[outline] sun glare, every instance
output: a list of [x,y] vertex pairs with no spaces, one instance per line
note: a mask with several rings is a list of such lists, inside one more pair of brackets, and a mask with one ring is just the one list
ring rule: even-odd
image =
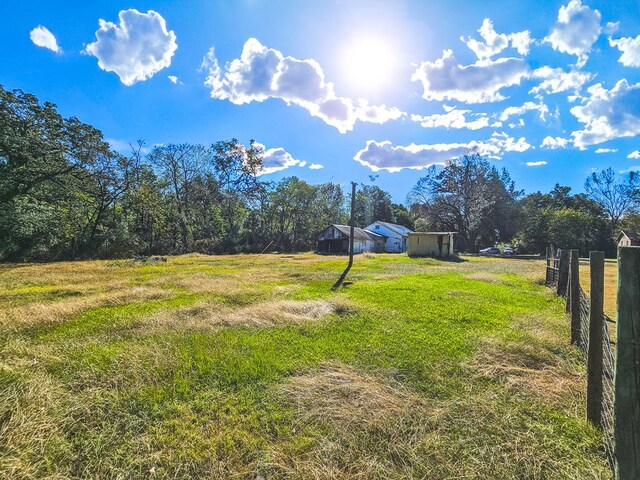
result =
[[352,84],[356,87],[368,90],[375,90],[385,85],[391,77],[396,64],[396,58],[392,50],[388,44],[381,40],[370,38],[365,39],[360,39],[350,44],[345,51],[343,60],[345,72]]

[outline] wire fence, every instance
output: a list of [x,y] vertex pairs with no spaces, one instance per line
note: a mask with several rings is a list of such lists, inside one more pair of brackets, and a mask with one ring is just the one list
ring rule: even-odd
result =
[[[602,404],[601,409],[602,415],[601,419],[606,453],[612,468],[614,464],[614,394],[615,360],[613,343],[610,337],[608,324],[615,323],[609,316],[603,315],[602,327],[603,333],[602,345],[603,349],[602,382]],[[582,351],[586,363],[588,355],[589,345],[590,298],[580,285],[579,291],[580,333],[578,345]],[[545,285],[550,288],[556,287],[559,279],[559,258],[547,258]],[[566,297],[567,293],[561,295]]]

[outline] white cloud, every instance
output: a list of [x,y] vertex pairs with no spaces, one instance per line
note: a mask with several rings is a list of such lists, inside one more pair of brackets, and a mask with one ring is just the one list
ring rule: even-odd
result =
[[56,53],[62,53],[62,51],[58,44],[55,36],[45,27],[41,25],[39,25],[30,31],[30,38],[33,43],[37,46],[41,47],[46,48]]
[[550,34],[543,41],[550,43],[553,49],[565,53],[578,56],[577,66],[580,67],[585,64],[592,46],[598,38],[601,32],[601,16],[599,11],[590,9],[588,6],[582,5],[581,0],[572,0],[565,6],[561,6],[558,13],[558,18]]
[[529,111],[538,111],[539,118],[543,121],[547,120],[546,119],[546,115],[550,113],[547,105],[541,102],[539,103],[535,103],[530,101],[526,101],[523,105],[519,106],[515,106],[507,107],[500,115],[500,121],[504,122],[508,120],[512,116],[519,116],[524,114]]
[[172,75],[167,76],[167,77],[171,83],[176,84],[178,84],[179,82],[179,80],[177,76],[173,75]]
[[442,57],[433,62],[422,62],[412,76],[412,81],[421,81],[424,91],[422,97],[428,100],[456,100],[468,103],[483,103],[504,100],[506,97],[499,93],[502,88],[520,84],[520,81],[528,76],[528,68],[523,59],[515,58],[501,58],[494,61],[490,60],[480,60],[471,65],[465,66],[460,65],[454,57],[451,50],[445,50]]
[[628,173],[633,171],[634,172],[640,171],[640,165],[635,165],[637,166],[632,166],[622,170],[619,170],[618,173],[623,174]]
[[613,33],[617,32],[619,28],[620,23],[619,21],[617,22],[607,22],[606,26],[604,27],[603,32],[608,35],[612,35]]
[[481,60],[490,58],[506,49],[510,45],[517,50],[520,55],[528,55],[530,45],[532,41],[529,30],[510,34],[498,34],[494,29],[493,23],[489,18],[485,18],[481,26],[478,31],[483,41],[470,38],[459,37],[476,55]]
[[614,139],[624,137],[632,137],[640,134],[640,82],[630,86],[626,79],[622,79],[610,90],[606,90],[601,83],[591,86],[588,90],[590,97],[586,98],[584,105],[572,107],[570,111],[580,123],[586,124],[582,130],[572,132],[574,145],[581,149],[588,145],[598,144]]
[[543,139],[541,146],[542,148],[555,149],[566,149],[570,142],[570,139],[559,137],[554,137],[548,136]]
[[354,160],[376,172],[382,170],[386,170],[390,172],[397,172],[403,169],[413,169],[420,170],[438,164],[443,164],[471,151],[476,151],[482,155],[486,155],[492,158],[500,158],[506,152],[512,151],[521,152],[532,148],[522,136],[518,141],[504,133],[494,133],[491,138],[483,142],[474,141],[466,143],[456,143],[426,144],[418,145],[413,143],[407,146],[395,146],[389,141],[378,142],[373,140],[367,141],[365,147],[355,154]]
[[472,111],[468,110],[459,110],[444,105],[446,113],[442,114],[435,114],[424,116],[413,114],[411,116],[411,120],[418,123],[425,128],[431,128],[442,127],[446,128],[478,130],[482,128],[489,127],[489,118],[485,115],[476,115],[477,119],[467,120],[466,115]]
[[389,108],[383,105],[371,105],[365,100],[354,101],[348,98],[337,96],[334,89],[334,83],[326,82],[323,70],[317,62],[311,59],[301,60],[289,56],[285,57],[280,51],[264,46],[256,38],[249,38],[244,46],[240,58],[235,59],[225,65],[224,70],[220,67],[213,48],[209,52],[202,63],[207,72],[206,85],[210,87],[212,98],[229,101],[238,105],[264,101],[270,98],[275,98],[304,108],[313,116],[336,128],[342,133],[352,130],[356,121],[382,124],[399,118],[405,114],[395,107]]
[[617,47],[622,53],[618,60],[622,65],[629,67],[640,67],[640,36],[639,34],[636,38],[624,37],[617,39],[609,38],[609,42],[612,47]]
[[640,159],[640,150],[637,150],[632,152],[626,157],[629,159]]
[[259,175],[265,175],[280,171],[301,164],[300,160],[296,159],[282,147],[268,149],[263,145],[256,142],[254,145],[259,149],[262,150],[262,168],[258,174]]
[[584,84],[592,79],[594,75],[590,73],[574,70],[567,72],[560,68],[553,68],[546,66],[536,69],[533,73],[532,77],[543,79],[542,83],[532,88],[529,93],[533,94],[540,98],[541,93],[553,94],[572,90],[577,96]]
[[168,31],[164,18],[157,12],[150,10],[145,14],[133,9],[119,11],[119,25],[100,19],[99,28],[96,32],[96,41],[87,45],[84,52],[97,58],[99,67],[103,70],[116,73],[124,85],[131,86],[137,82],[147,80],[159,71],[170,66],[172,58],[177,48],[176,37],[174,31]]
[[604,148],[599,148],[595,150],[596,155],[597,154],[608,153],[613,153],[618,152],[618,149]]
[[308,168],[312,170],[316,170],[324,168],[325,167],[321,164],[312,163]]
[[535,167],[548,165],[546,161],[533,161],[531,162],[526,162],[526,165],[530,167]]

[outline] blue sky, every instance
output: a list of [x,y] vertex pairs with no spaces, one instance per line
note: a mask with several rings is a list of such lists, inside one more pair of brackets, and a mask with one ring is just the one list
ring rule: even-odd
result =
[[6,88],[19,88],[57,104],[65,116],[73,115],[101,129],[117,150],[141,138],[149,145],[172,142],[209,143],[234,137],[247,144],[251,138],[264,145],[266,168],[263,179],[275,180],[294,174],[310,182],[374,182],[401,202],[428,166],[453,158],[474,147],[498,165],[508,168],[519,189],[549,191],[557,182],[580,191],[589,172],[610,166],[619,171],[640,168],[640,1],[444,1],[211,1],[3,2],[0,6],[0,83]]

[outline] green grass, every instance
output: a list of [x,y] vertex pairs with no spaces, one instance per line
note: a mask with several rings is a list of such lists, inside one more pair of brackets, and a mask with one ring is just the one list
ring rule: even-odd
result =
[[562,303],[539,284],[544,275],[544,262],[470,257],[461,263],[383,255],[357,258],[349,278],[352,283],[335,294],[329,289],[346,263],[346,258],[294,255],[181,256],[161,265],[126,262],[85,262],[19,266],[0,265],[0,430],[0,477],[5,478],[358,478],[610,478],[599,433],[584,421],[584,371],[579,353],[567,345],[568,331]]

